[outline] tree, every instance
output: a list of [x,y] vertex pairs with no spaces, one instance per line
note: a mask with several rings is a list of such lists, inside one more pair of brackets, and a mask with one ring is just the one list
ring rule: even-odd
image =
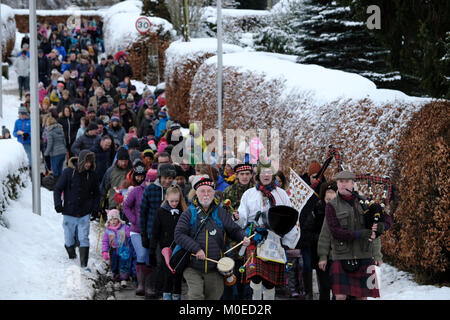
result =
[[166,19],[171,23],[171,19],[165,0],[143,0],[143,3],[142,14],[146,16],[155,16]]
[[[184,34],[184,0],[166,0],[166,5],[168,9],[170,16],[170,20],[178,34]],[[199,29],[200,21],[203,7],[206,5],[207,1],[205,0],[189,0],[188,3],[188,19],[189,23],[188,28],[188,33],[195,34]]]

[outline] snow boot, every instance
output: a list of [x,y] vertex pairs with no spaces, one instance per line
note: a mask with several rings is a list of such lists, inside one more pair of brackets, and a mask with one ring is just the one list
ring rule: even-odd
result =
[[172,296],[170,292],[169,293],[167,292],[163,292],[163,300],[172,300]]
[[79,248],[80,260],[80,265],[82,269],[88,270],[87,265],[88,265],[89,251],[89,247],[81,247]]
[[152,282],[152,271],[149,267],[149,271],[145,276],[144,284],[145,290],[145,299],[148,300],[152,300],[156,298],[156,293],[154,290]]
[[261,283],[257,284],[253,282],[250,282],[250,287],[252,288],[253,292],[252,296],[252,300],[262,300],[262,285]]
[[69,247],[65,246],[65,248],[68,254],[69,258],[70,259],[74,259],[76,258],[75,245],[73,245]]
[[172,300],[181,300],[181,294],[172,294]]

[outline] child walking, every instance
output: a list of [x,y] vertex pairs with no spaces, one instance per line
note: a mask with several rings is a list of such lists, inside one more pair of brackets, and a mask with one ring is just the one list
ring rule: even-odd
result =
[[107,217],[106,228],[102,242],[102,253],[103,257],[106,261],[110,260],[110,264],[115,283],[119,285],[123,288],[127,286],[127,281],[129,278],[131,270],[130,235],[130,228],[120,218],[120,213],[116,208],[111,210],[107,211]]
[[[175,185],[167,188],[165,200],[161,206],[157,211],[153,226],[152,236],[150,240],[150,256],[155,252],[158,242],[161,249],[165,247],[174,247],[174,235],[175,227],[182,212],[187,209],[183,194],[179,186]],[[163,296],[163,300],[180,300],[181,296],[182,275],[177,274],[173,275],[165,263],[162,272],[164,277]],[[165,258],[161,256],[162,262]]]

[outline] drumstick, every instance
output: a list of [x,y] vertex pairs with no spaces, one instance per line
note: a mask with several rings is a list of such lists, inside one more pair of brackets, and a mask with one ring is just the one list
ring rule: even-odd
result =
[[[215,260],[214,260],[210,258],[205,257],[206,260],[216,263],[216,264],[220,262]],[[192,256],[196,256],[196,255],[191,253]]]
[[[224,251],[224,255],[225,255],[234,249],[241,245],[243,245],[241,244],[245,241],[241,241],[240,243],[236,244],[236,245],[225,252]],[[256,233],[255,233],[249,237],[248,238],[250,239],[256,235]]]

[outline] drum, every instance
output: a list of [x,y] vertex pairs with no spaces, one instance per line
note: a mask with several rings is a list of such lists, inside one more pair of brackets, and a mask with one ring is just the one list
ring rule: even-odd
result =
[[234,260],[228,257],[224,257],[220,259],[217,264],[217,268],[220,274],[221,274],[225,277],[230,277],[233,273],[234,266],[235,264]]
[[268,212],[262,212],[261,217],[265,226],[270,230],[282,237],[290,231],[296,224],[299,218],[299,214],[297,210],[289,206],[279,205],[270,208]]

